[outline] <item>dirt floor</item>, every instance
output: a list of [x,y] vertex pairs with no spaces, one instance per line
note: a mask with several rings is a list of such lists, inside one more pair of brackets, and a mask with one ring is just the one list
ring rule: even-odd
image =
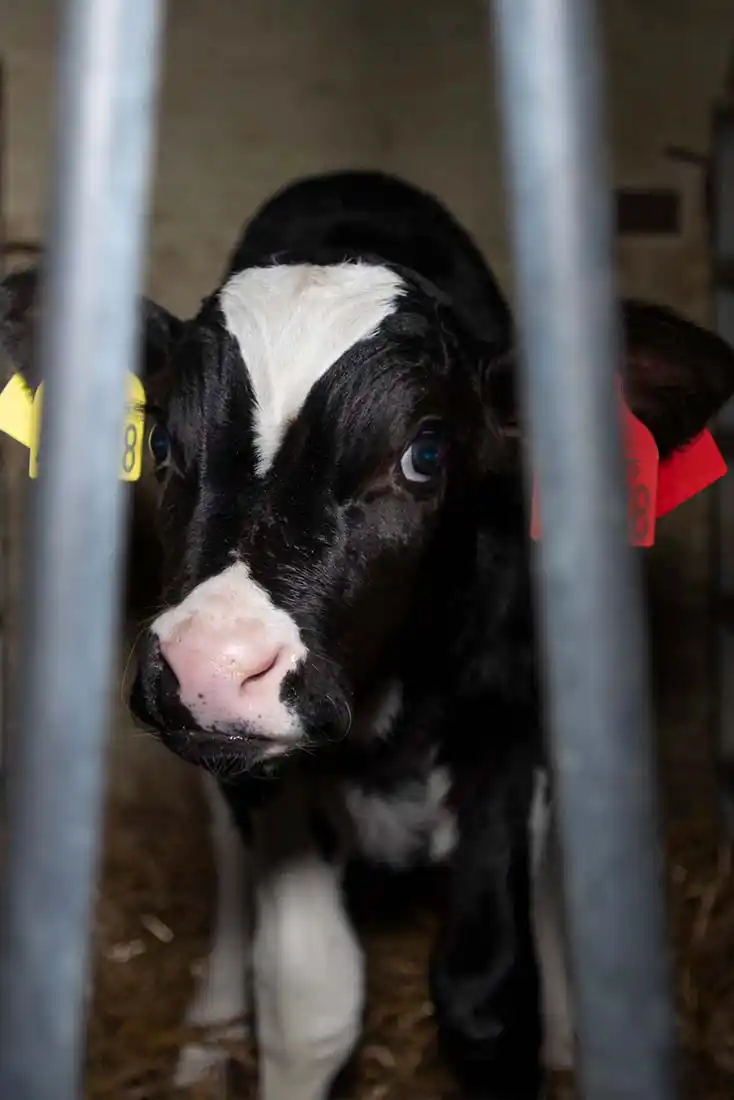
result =
[[[235,1049],[227,1075],[188,1092],[174,1092],[170,1080],[178,1048],[190,1036],[180,1024],[201,957],[206,953],[213,875],[205,828],[205,811],[194,772],[129,730],[122,719],[112,750],[112,776],[95,952],[95,988],[91,1012],[86,1100],[171,1100],[175,1095],[196,1100],[241,1100],[254,1096],[255,1061],[250,1049]],[[671,554],[662,549],[653,571],[652,595],[657,708],[668,814],[668,881],[671,909],[671,935],[676,951],[680,1040],[685,1100],[728,1100],[734,1093],[734,961],[730,937],[734,918],[734,879],[729,848],[721,843],[714,824],[715,799],[705,731],[709,702],[705,640],[704,589],[689,562],[682,568],[673,541]],[[436,1100],[451,1093],[434,1051],[433,1027],[424,978],[432,930],[430,908],[417,896],[399,918],[380,916],[379,900],[362,924],[369,956],[369,1007],[362,1051],[338,1095],[351,1100]],[[571,1097],[568,1083],[558,1082],[554,1100]],[[683,523],[704,517],[694,504]]]

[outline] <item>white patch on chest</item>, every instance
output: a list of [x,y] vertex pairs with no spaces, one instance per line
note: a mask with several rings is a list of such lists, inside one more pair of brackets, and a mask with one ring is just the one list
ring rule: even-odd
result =
[[384,740],[389,737],[402,710],[403,696],[403,685],[398,679],[391,679],[384,682],[368,701],[359,710],[355,716],[353,728],[358,735]]
[[443,767],[435,767],[425,779],[404,784],[387,794],[366,792],[357,787],[348,787],[345,792],[345,804],[356,833],[357,849],[366,859],[395,868],[404,868],[427,856],[432,863],[440,863],[450,855],[456,842],[456,828],[453,814],[446,808],[445,801],[450,785],[448,773]]
[[289,422],[294,419],[315,383],[355,344],[370,337],[394,310],[396,300],[405,288],[401,278],[385,266],[351,262],[324,266],[305,264],[251,268],[233,276],[221,291],[219,301],[228,330],[238,342],[253,388],[256,404],[254,425],[258,455],[257,472],[262,476],[272,462]]

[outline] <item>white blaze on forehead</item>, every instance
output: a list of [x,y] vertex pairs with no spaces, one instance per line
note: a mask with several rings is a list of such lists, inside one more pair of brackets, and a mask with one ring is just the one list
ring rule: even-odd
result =
[[354,345],[374,335],[382,322],[395,310],[396,301],[405,288],[401,278],[385,266],[352,262],[324,266],[305,264],[251,268],[233,276],[221,291],[219,301],[228,330],[238,342],[252,385],[256,402],[254,425],[258,456],[258,473],[265,473],[277,451],[288,423],[296,416],[315,383]]

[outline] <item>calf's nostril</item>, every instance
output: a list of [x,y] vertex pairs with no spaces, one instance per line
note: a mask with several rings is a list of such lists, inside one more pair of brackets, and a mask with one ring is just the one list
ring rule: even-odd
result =
[[267,676],[275,667],[281,654],[281,650],[276,650],[271,652],[256,663],[253,663],[253,667],[242,677],[240,685],[240,690],[247,690],[248,687],[260,681],[264,680]]

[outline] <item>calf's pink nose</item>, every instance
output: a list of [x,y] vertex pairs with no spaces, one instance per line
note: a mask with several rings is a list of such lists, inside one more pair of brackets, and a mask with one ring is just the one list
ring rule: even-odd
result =
[[281,646],[268,639],[260,623],[243,620],[233,620],[220,624],[206,623],[192,619],[175,628],[170,637],[160,639],[160,652],[178,680],[180,700],[200,723],[213,725],[257,720],[265,709],[278,699],[280,683],[288,665],[287,656]]

